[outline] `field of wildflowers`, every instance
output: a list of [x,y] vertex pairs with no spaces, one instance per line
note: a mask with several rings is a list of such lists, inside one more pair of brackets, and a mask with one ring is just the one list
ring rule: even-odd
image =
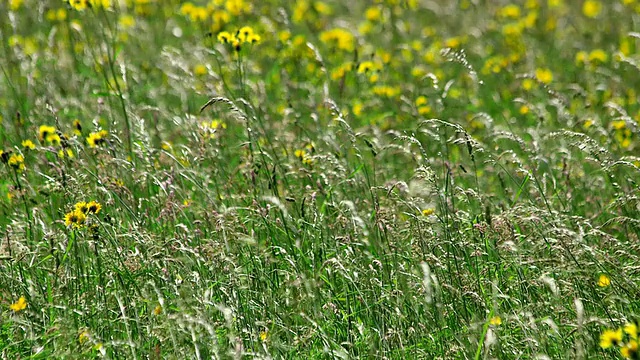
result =
[[640,314],[640,53],[640,0],[374,0],[370,1],[130,0],[0,0],[0,359],[323,359],[327,358],[436,359],[639,359],[637,318]]

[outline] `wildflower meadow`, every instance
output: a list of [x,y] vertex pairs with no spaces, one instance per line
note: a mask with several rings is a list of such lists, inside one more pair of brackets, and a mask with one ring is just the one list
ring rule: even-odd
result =
[[0,0],[0,359],[639,359],[640,261],[640,0],[478,0],[262,1],[240,0]]

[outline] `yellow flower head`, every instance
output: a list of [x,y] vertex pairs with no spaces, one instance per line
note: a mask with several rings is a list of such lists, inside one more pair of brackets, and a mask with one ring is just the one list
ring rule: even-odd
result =
[[604,50],[600,49],[596,49],[592,51],[591,52],[588,58],[590,62],[597,62],[604,63],[607,61],[608,57],[607,53]]
[[623,337],[622,328],[618,328],[617,330],[613,330],[609,329],[605,330],[600,336],[600,345],[602,349],[607,349],[621,342]]
[[427,209],[423,209],[421,213],[422,213],[423,216],[429,216],[434,214],[435,213],[435,209],[433,208],[425,208]]
[[39,128],[39,139],[42,143],[43,142],[50,137],[49,136],[53,135],[57,132],[53,126],[45,125],[41,125]]
[[86,0],[69,0],[69,4],[71,7],[72,8],[78,11],[82,11],[85,10],[88,6],[88,1]]
[[502,324],[502,320],[500,316],[495,316],[490,319],[489,323],[494,326],[500,326]]
[[254,36],[254,32],[252,28],[248,26],[244,26],[237,31],[236,37],[242,42],[249,42],[247,41],[253,34]]
[[634,322],[625,324],[623,329],[626,334],[632,339],[637,340],[638,332],[638,325]]
[[230,33],[226,31],[221,31],[217,36],[218,41],[224,44],[232,43],[235,39],[235,35],[233,35]]
[[541,82],[545,84],[550,84],[553,80],[553,76],[552,72],[548,69],[542,68],[538,68],[535,72],[535,77]]
[[599,277],[598,282],[598,286],[602,287],[606,287],[610,286],[611,282],[610,277],[605,274],[601,274]]
[[21,144],[26,149],[32,150],[35,149],[35,145],[32,140],[26,139],[28,140],[23,140]]
[[100,130],[102,131],[91,133],[86,139],[87,143],[91,148],[95,148],[97,146],[101,145],[106,142],[106,137],[108,136],[108,132],[105,130]]
[[88,212],[91,213],[95,214],[99,213],[102,208],[101,204],[95,201],[90,201],[90,202],[86,204]]
[[66,227],[67,226],[71,226],[74,228],[80,228],[84,225],[86,218],[86,216],[84,212],[78,210],[74,210],[66,214],[64,218]]
[[10,309],[17,313],[25,309],[27,305],[27,304],[26,300],[24,296],[21,296],[18,300],[18,301],[10,305]]
[[583,4],[583,9],[582,7],[583,14],[587,17],[592,18],[596,18],[600,13],[602,9],[602,5],[600,1],[594,0],[586,0]]
[[338,49],[348,51],[353,51],[354,49],[355,38],[351,33],[346,30],[337,28],[322,32],[320,35],[320,41],[331,46],[334,46]]
[[15,154],[11,154],[7,162],[8,165],[15,170],[20,172],[24,170],[25,168],[23,155],[13,153]]
[[637,340],[631,340],[625,344],[620,350],[621,355],[626,359],[637,359],[638,353],[638,344]]

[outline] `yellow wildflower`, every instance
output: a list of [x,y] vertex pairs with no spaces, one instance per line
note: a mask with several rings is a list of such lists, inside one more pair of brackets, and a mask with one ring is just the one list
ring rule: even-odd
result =
[[17,10],[22,6],[23,0],[9,0],[9,6],[12,11],[16,11]]
[[502,320],[500,316],[495,316],[490,319],[489,323],[494,326],[500,326],[502,324]]
[[74,228],[80,228],[84,225],[86,218],[86,216],[84,212],[78,210],[74,210],[66,214],[64,218],[66,227],[67,226],[71,226]]
[[637,340],[638,334],[638,325],[634,322],[625,324],[623,329],[626,334],[632,339]]
[[638,344],[637,340],[630,340],[630,341],[626,343],[622,348],[621,346],[620,352],[623,357],[627,359],[637,359],[638,353]]
[[344,29],[337,28],[322,32],[320,35],[320,41],[324,43],[335,47],[341,50],[350,51],[354,51],[354,44],[355,40],[353,35],[349,32]]
[[19,154],[11,154],[11,155],[8,160],[7,163],[10,167],[19,172],[23,171],[25,168],[23,155]]
[[545,84],[550,84],[553,80],[553,76],[552,72],[548,69],[544,68],[537,68],[535,72],[535,77],[541,82]]
[[31,150],[35,149],[35,145],[32,140],[26,139],[28,140],[23,140],[22,143],[21,143],[24,148]]
[[52,126],[46,125],[41,125],[39,128],[39,139],[42,143],[52,135],[56,133],[56,129]]
[[607,61],[608,57],[607,53],[604,50],[600,49],[595,49],[590,53],[588,58],[590,62],[597,62],[604,63]]
[[95,201],[90,201],[90,202],[86,204],[87,208],[87,212],[95,214],[99,213],[102,208],[101,204]]
[[108,132],[105,130],[100,130],[102,131],[90,133],[88,137],[86,139],[87,144],[92,148],[94,148],[97,146],[101,145],[106,142],[106,137],[108,136]]
[[21,296],[18,300],[18,301],[10,305],[10,309],[17,313],[25,309],[27,305],[27,304],[26,300],[24,296]]
[[599,277],[598,282],[598,286],[602,287],[606,287],[610,286],[611,282],[610,277],[605,274],[601,274]]
[[195,64],[193,71],[196,76],[202,76],[207,74],[207,69],[205,65],[201,64],[197,64],[196,66]]
[[519,6],[512,4],[511,4],[501,8],[498,12],[498,16],[502,17],[503,18],[518,19],[520,17],[521,13]]
[[621,328],[616,329],[618,330],[613,330],[609,329],[605,330],[600,336],[600,344],[601,348],[606,349],[610,348],[614,345],[616,345],[622,341],[623,334]]
[[601,5],[600,1],[594,0],[586,0],[583,4],[583,5],[582,9],[583,13],[586,17],[593,18],[597,17],[601,12],[602,8],[602,3]]

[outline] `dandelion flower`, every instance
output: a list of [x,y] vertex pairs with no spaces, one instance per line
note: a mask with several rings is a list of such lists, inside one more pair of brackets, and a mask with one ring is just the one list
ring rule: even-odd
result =
[[630,340],[630,341],[626,343],[622,348],[621,346],[620,352],[623,357],[627,359],[637,359],[638,353],[638,342],[635,340]]
[[25,168],[23,155],[19,154],[11,154],[7,162],[8,165],[15,170],[20,172],[24,170]]
[[553,80],[553,75],[551,71],[548,69],[540,68],[535,70],[535,77],[541,82],[545,84],[550,84]]
[[638,325],[635,322],[631,323],[626,323],[623,329],[626,334],[630,336],[629,337],[633,339],[637,339],[638,333]]
[[622,328],[618,328],[617,330],[613,330],[609,329],[605,330],[600,336],[600,345],[602,349],[607,349],[621,342],[623,337]]
[[489,323],[494,326],[500,326],[502,324],[502,320],[500,316],[495,316],[490,319]]
[[31,150],[35,149],[35,145],[32,140],[26,139],[28,140],[23,140],[21,144],[25,149],[27,149]]
[[583,14],[587,17],[592,18],[596,18],[600,13],[602,9],[602,5],[600,1],[594,0],[586,0],[583,4],[583,9],[582,7]]
[[429,216],[434,214],[435,213],[435,209],[433,208],[425,208],[427,209],[423,209],[421,213],[422,213],[423,216]]
[[18,300],[18,301],[10,305],[10,309],[17,313],[25,309],[27,305],[27,304],[26,300],[24,296],[21,296]]
[[599,277],[598,282],[598,286],[602,287],[606,287],[610,286],[611,282],[610,277],[605,274],[601,274]]

